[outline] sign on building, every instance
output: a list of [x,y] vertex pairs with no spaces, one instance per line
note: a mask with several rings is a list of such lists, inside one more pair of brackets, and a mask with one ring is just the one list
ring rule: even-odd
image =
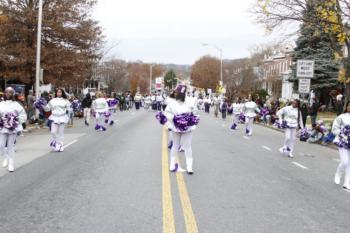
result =
[[297,77],[300,78],[313,78],[314,76],[314,61],[312,60],[298,60],[297,63]]
[[299,81],[299,93],[302,94],[306,94],[310,93],[310,91],[311,79],[307,78],[300,78]]

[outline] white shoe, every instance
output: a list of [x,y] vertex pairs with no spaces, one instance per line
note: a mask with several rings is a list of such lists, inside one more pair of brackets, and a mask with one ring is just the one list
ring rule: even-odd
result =
[[6,168],[8,166],[9,162],[8,158],[5,158],[3,161],[3,167]]
[[9,159],[8,170],[10,172],[14,172],[14,160],[13,159]]
[[344,184],[343,187],[343,189],[350,190],[350,184]]
[[290,158],[294,158],[294,155],[291,153],[289,153],[288,156]]
[[282,148],[279,148],[279,151],[283,156],[284,152],[284,147],[280,147]]
[[59,150],[59,152],[63,152],[64,151],[64,147],[62,145]]
[[335,175],[335,176],[334,180],[335,184],[339,185],[341,181],[341,174],[337,172]]
[[193,159],[186,159],[187,173],[189,174],[193,174]]

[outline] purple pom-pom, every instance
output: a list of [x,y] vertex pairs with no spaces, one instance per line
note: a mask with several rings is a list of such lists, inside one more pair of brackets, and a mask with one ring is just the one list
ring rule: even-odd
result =
[[200,119],[198,119],[200,118],[192,113],[182,113],[184,114],[176,115],[174,116],[173,120],[175,127],[179,130],[183,132],[187,131],[189,128],[198,124]]
[[265,116],[269,115],[269,110],[267,108],[263,108],[260,110],[260,114],[263,116]]
[[72,103],[72,107],[74,112],[78,112],[81,111],[82,107],[81,102],[78,100],[74,100]]
[[47,104],[47,102],[45,98],[42,97],[40,98],[36,101],[34,103],[34,107],[39,110],[43,110],[44,106],[48,105]]
[[3,128],[7,129],[11,131],[13,131],[17,128],[19,124],[19,120],[17,114],[15,113],[7,113],[1,118],[0,123],[0,127]]
[[241,113],[239,116],[239,122],[241,123],[245,123],[245,118],[244,113]]
[[111,99],[107,101],[109,107],[114,107],[118,105],[119,101],[116,99]]
[[344,126],[341,130],[341,131],[339,135],[339,142],[336,143],[337,146],[341,148],[350,149],[350,125],[348,125]]
[[282,121],[282,125],[279,121],[280,120],[276,120],[274,124],[275,127],[279,129],[284,129],[288,128],[287,123],[286,121]]
[[166,117],[162,112],[158,112],[156,115],[156,119],[160,122],[161,125],[163,125],[167,122],[167,118]]

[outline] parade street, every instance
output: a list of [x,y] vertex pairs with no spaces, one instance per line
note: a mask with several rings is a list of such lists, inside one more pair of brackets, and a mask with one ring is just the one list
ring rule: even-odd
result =
[[[43,129],[35,131],[19,138],[17,150],[17,168],[15,173],[8,173],[5,169],[0,171],[0,232],[118,232],[122,233],[191,232],[334,232],[346,232],[350,215],[350,193],[336,186],[333,181],[334,171],[339,162],[337,150],[306,143],[297,142],[294,160],[281,156],[277,150],[283,142],[283,133],[255,124],[253,137],[245,137],[242,124],[237,131],[229,131],[230,121],[223,121],[212,116],[201,114],[201,121],[193,137],[194,175],[190,176],[186,173],[169,173],[168,168],[167,131],[162,128],[154,117],[155,112],[137,111],[117,113],[117,123],[105,132],[96,132],[91,128],[85,127],[81,121],[75,121],[75,127],[66,130],[66,144],[65,151],[61,153],[50,152],[47,146],[50,139],[48,131]],[[180,152],[180,158],[182,162],[184,155]]]

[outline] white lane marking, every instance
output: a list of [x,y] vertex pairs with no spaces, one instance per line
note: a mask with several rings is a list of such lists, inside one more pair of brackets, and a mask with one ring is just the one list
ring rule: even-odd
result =
[[332,160],[339,163],[341,161],[338,159],[334,159]]
[[291,163],[303,169],[307,170],[308,168],[305,166],[301,164],[296,162],[293,162]]
[[244,139],[249,140],[249,137],[247,136],[243,136]]
[[262,146],[263,149],[270,151],[272,151],[272,149],[266,146]]
[[63,150],[64,149],[72,145],[77,142],[79,141],[77,140],[75,140],[71,142],[70,143],[63,146]]

